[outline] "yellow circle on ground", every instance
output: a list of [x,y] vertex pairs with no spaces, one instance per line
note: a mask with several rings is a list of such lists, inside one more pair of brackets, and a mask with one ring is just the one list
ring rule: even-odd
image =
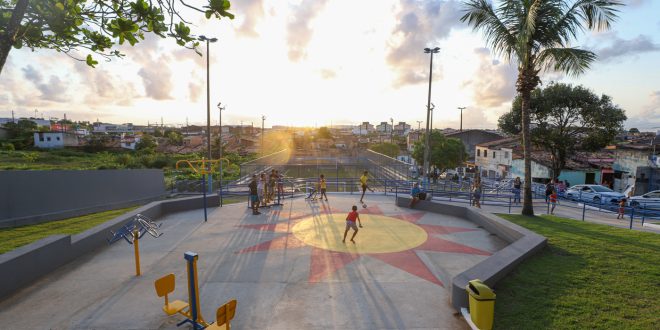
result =
[[292,230],[294,236],[307,244],[319,248],[338,252],[357,253],[388,253],[404,251],[417,247],[426,241],[428,236],[425,230],[412,223],[389,217],[377,215],[359,215],[364,227],[359,229],[354,245],[350,240],[353,234],[353,229],[349,229],[346,239],[346,244],[342,243],[344,232],[346,228],[346,214],[331,214],[313,218],[311,217],[303,220],[295,225]]

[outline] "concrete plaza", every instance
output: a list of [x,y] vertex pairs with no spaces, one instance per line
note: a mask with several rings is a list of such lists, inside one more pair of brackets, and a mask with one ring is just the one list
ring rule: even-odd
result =
[[136,277],[132,246],[122,241],[89,254],[63,267],[0,303],[0,323],[3,329],[140,329],[173,328],[184,318],[179,315],[167,317],[161,309],[164,300],[155,296],[154,280],[169,273],[175,273],[177,288],[170,298],[187,301],[185,251],[199,253],[198,267],[201,311],[207,323],[214,321],[215,309],[233,297],[238,300],[237,314],[231,326],[237,329],[466,329],[467,325],[449,304],[449,289],[452,278],[506,246],[506,242],[464,219],[396,207],[392,196],[370,195],[365,197],[368,207],[359,209],[363,226],[356,237],[356,243],[341,243],[347,214],[352,205],[359,205],[357,195],[330,195],[328,202],[289,199],[281,206],[262,209],[263,214],[254,217],[244,203],[209,209],[208,222],[204,222],[202,209],[168,215],[161,219],[163,236],[155,239],[147,235],[140,242],[142,276]]

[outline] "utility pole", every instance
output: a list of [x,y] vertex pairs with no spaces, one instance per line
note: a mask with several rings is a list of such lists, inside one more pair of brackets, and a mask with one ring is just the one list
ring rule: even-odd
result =
[[431,113],[430,128],[431,133],[433,130],[433,118],[435,105],[432,103],[431,102],[431,106],[430,111]]
[[430,62],[429,83],[427,105],[427,113],[426,134],[425,139],[424,162],[424,173],[425,181],[428,186],[429,150],[430,132],[429,130],[430,126],[431,98],[432,74],[433,54],[438,53],[440,50],[439,46],[432,49],[428,48],[423,49],[425,53],[430,54]]
[[391,139],[390,143],[393,143],[393,118],[390,118],[391,124],[391,130],[390,134],[391,132],[390,141]]
[[421,130],[421,123],[424,121],[417,121],[418,125],[418,131]]
[[458,107],[458,108],[460,111],[460,132],[464,131],[462,129],[462,114],[464,109],[466,109],[466,107]]
[[15,122],[14,111],[15,110],[10,111],[12,112],[12,122]]

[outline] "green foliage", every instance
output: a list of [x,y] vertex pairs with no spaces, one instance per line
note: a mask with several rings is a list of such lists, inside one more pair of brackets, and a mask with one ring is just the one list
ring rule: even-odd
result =
[[[40,48],[52,49],[75,56],[74,50],[81,50],[87,54],[85,58],[80,60],[93,67],[98,64],[93,55],[98,55],[107,59],[125,56],[116,49],[127,41],[132,47],[145,39],[145,34],[151,33],[162,38],[173,38],[178,45],[196,50],[199,43],[186,22],[195,20],[185,18],[180,12],[181,6],[192,7],[187,4],[162,0],[150,1],[60,0],[46,1],[24,0],[2,0],[0,6],[0,39],[9,39],[8,32],[13,30],[17,31],[13,47],[19,49],[25,46],[33,50]],[[200,8],[191,8],[205,14],[207,20],[213,16],[218,19],[226,17],[232,20],[235,16],[228,12],[230,8],[230,0],[208,0],[207,5]],[[0,53],[1,64],[9,51],[2,49]],[[10,25],[12,15],[19,18],[18,25]]]
[[[611,98],[606,95],[598,96],[584,87],[553,83],[546,87],[532,91],[530,99],[530,120],[533,127],[530,131],[532,142],[537,145],[552,153],[554,161],[553,165],[554,173],[558,176],[568,157],[578,151],[596,151],[611,143],[626,119],[625,112],[612,102]],[[498,123],[499,129],[508,134],[516,135],[520,133],[521,113],[521,99],[518,95],[513,103],[511,111],[501,116]]]
[[180,132],[173,130],[166,130],[164,134],[164,136],[168,139],[168,143],[171,145],[175,145],[179,146],[183,145],[183,136]]
[[618,228],[551,216],[531,217],[516,215],[499,215],[504,218],[546,237],[549,244],[532,257],[522,263],[511,273],[497,284],[497,301],[495,305],[495,329],[659,329],[660,325],[657,284],[659,280],[660,268],[660,238],[658,234]]
[[640,132],[638,128],[631,128],[628,132],[631,134],[639,134]]
[[317,132],[317,137],[321,139],[333,139],[332,133],[330,131],[327,127],[320,127]]
[[144,152],[149,153],[154,151],[157,145],[156,139],[152,136],[147,134],[143,134],[140,139],[140,140],[136,145],[136,150],[138,150]]
[[14,144],[9,142],[1,142],[0,145],[0,150],[10,151],[14,151],[15,149]]
[[34,132],[37,132],[37,124],[30,120],[20,120],[17,122],[9,122],[4,125],[4,128],[8,130],[9,136],[8,141],[13,144],[14,148],[18,150],[24,150],[30,148],[34,145]]
[[386,143],[382,143],[371,146],[370,149],[374,151],[394,158],[398,156],[400,152],[400,147],[396,144],[385,142]]
[[[453,138],[447,138],[440,132],[434,129],[431,133],[429,140],[429,165],[443,169],[459,167],[465,160],[468,155],[464,152],[465,148],[461,140]],[[412,156],[418,164],[423,164],[425,134],[423,134],[420,141],[416,142],[414,146]]]

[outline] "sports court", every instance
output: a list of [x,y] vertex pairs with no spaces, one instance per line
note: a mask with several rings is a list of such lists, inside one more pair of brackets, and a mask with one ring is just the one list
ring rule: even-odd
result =
[[160,238],[144,237],[140,242],[142,276],[136,278],[132,245],[120,242],[91,253],[60,269],[0,303],[0,321],[4,329],[69,328],[122,329],[173,328],[184,318],[180,315],[168,316],[162,311],[163,299],[156,296],[153,281],[169,273],[176,275],[176,288],[169,298],[187,301],[187,279],[184,252],[197,252],[201,314],[209,323],[214,320],[216,309],[233,297],[238,301],[236,316],[232,323],[234,329],[380,329],[403,328],[463,329],[468,327],[455,313],[449,302],[447,286],[453,276],[471,267],[508,244],[465,219],[396,207],[393,197],[370,195],[364,196],[368,206],[359,210],[363,226],[356,237],[356,244],[341,242],[345,226],[345,218],[352,205],[359,205],[357,195],[329,194],[329,202],[309,201],[302,198],[286,199],[283,206],[262,209],[262,215],[253,216],[244,203],[209,209],[209,219],[205,224],[202,209],[172,214],[157,220],[162,223]]

